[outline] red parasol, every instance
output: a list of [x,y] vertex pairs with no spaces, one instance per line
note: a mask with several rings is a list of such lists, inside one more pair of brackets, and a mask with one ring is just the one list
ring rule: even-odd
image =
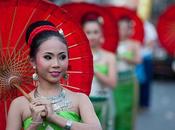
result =
[[132,37],[132,38],[141,42],[142,43],[143,43],[144,33],[144,29],[142,20],[138,17],[135,11],[127,8],[125,7],[108,6],[107,6],[105,7],[113,14],[113,18],[114,17],[116,22],[117,22],[123,17],[127,17],[131,19],[132,21],[133,19],[134,25],[134,33]]
[[174,56],[175,52],[175,16],[174,18],[175,14],[175,5],[173,5],[171,6],[165,10],[159,18],[157,26],[158,35],[160,40],[160,42],[165,49],[166,49],[169,54]]
[[80,26],[75,23],[70,17],[67,13],[57,6],[53,4],[46,1],[38,0],[0,0],[0,13],[1,17],[0,24],[0,64],[1,62],[0,71],[0,94],[1,106],[0,113],[1,111],[0,124],[0,128],[1,130],[5,129],[5,118],[2,114],[6,113],[11,100],[19,94],[15,86],[18,86],[27,93],[33,89],[32,81],[31,79],[33,71],[28,59],[28,55],[29,49],[25,42],[25,31],[28,25],[34,21],[43,20],[47,20],[55,24],[56,27],[63,30],[65,37],[68,43],[69,59],[69,68],[67,72],[69,76],[68,77],[67,84],[61,84],[65,87],[71,90],[75,91],[82,92],[88,95],[90,93],[91,83],[93,75],[93,69],[92,56],[88,41]]
[[115,24],[114,20],[110,14],[109,11],[102,7],[94,4],[86,3],[70,3],[60,6],[63,8],[69,12],[70,12],[73,17],[80,23],[81,23],[82,19],[82,17],[88,13],[95,13],[99,15],[100,16],[102,16],[104,24],[103,25],[103,29],[105,40],[104,45],[103,43],[103,48],[109,51],[114,52],[116,51],[116,49],[118,42],[118,34],[117,30],[118,30]]

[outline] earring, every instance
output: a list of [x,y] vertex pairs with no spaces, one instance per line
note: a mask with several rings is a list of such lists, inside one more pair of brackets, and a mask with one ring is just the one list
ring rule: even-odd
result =
[[33,67],[33,68],[35,72],[34,73],[32,76],[34,86],[37,86],[37,82],[39,78],[37,73],[36,70],[36,66]]
[[64,73],[63,76],[65,86],[68,86],[69,84],[68,80],[69,76],[67,73]]
[[68,76],[67,72],[66,74],[65,72],[63,75],[64,80],[67,80]]

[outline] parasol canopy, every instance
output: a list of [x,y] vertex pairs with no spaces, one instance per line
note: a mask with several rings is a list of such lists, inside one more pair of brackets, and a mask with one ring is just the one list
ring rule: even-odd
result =
[[109,11],[102,7],[95,4],[90,3],[86,3],[82,2],[83,3],[68,3],[61,6],[63,9],[67,10],[78,23],[81,23],[83,16],[89,13],[93,13],[97,14],[102,17],[103,21],[103,26],[102,24],[104,36],[105,37],[105,41],[103,45],[101,46],[105,49],[114,53],[115,53],[117,46],[119,38],[118,33],[118,29],[116,25],[115,24],[114,20],[111,15]]
[[124,17],[127,17],[133,21],[134,34],[131,37],[132,39],[140,41],[142,43],[143,43],[144,33],[144,28],[142,20],[138,17],[135,11],[127,8],[125,7],[109,6],[105,6],[112,14],[115,19],[115,21],[117,24],[119,20]]
[[6,113],[11,100],[12,99],[17,96],[20,95],[18,90],[13,86],[16,84],[24,91],[28,93],[34,88],[32,84],[32,75],[34,72],[32,67],[29,62],[29,58],[28,54],[29,52],[29,48],[25,42],[25,32],[28,26],[32,23],[36,21],[43,20],[47,20],[51,22],[56,26],[58,30],[62,29],[68,44],[69,57],[68,78],[65,85],[62,81],[63,86],[73,91],[85,93],[85,94],[89,95],[93,76],[93,70],[92,55],[88,41],[85,35],[80,26],[76,24],[74,20],[63,10],[59,7],[47,1],[37,0],[0,0],[0,13],[1,17],[0,24],[0,77],[0,102],[1,110],[0,125],[0,129],[5,129],[5,116],[2,114]]
[[160,42],[160,43],[166,50],[169,54],[174,56],[175,54],[175,16],[174,18],[175,14],[175,5],[171,5],[173,6],[168,7],[160,16],[158,20],[157,27],[158,34]]

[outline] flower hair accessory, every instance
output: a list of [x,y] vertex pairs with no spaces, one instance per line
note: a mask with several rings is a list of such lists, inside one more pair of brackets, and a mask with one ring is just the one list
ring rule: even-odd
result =
[[99,16],[97,19],[97,20],[102,26],[104,24],[104,20],[102,16]]
[[64,38],[64,33],[62,29],[59,29],[58,31]]

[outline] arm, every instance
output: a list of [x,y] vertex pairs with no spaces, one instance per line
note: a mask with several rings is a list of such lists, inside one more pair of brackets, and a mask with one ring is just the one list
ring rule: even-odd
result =
[[141,63],[141,47],[140,43],[135,43],[134,47],[133,45],[134,48],[133,49],[135,53],[134,58],[133,60],[135,64],[137,64]]
[[[26,101],[24,101],[28,99],[23,99],[26,97],[20,97],[16,99],[11,103],[8,115],[7,124],[6,130],[20,130],[22,127],[22,115],[24,111],[25,108],[22,107],[26,105]],[[36,130],[38,126],[42,123],[43,119],[41,118],[41,114],[40,114],[44,109],[45,111],[45,106],[41,105],[38,105],[36,102],[39,100],[36,100],[32,101],[29,105],[30,108],[33,121],[31,125],[26,129],[29,130]]]
[[94,72],[95,76],[103,83],[107,85],[112,88],[114,88],[116,85],[117,79],[116,75],[117,76],[116,72],[117,74],[116,65],[116,59],[114,54],[111,54],[106,57],[108,62],[108,68],[109,66],[108,70],[109,68],[108,73],[109,74],[105,75],[99,72]]
[[[82,94],[78,94],[77,100],[78,98],[79,102],[79,109],[81,118],[83,123],[75,122],[72,123],[71,130],[102,130],[101,126],[97,117],[94,110],[92,105],[89,99],[86,95]],[[55,113],[54,115],[50,116],[49,119],[51,121],[56,124],[57,124],[62,127],[65,127],[66,123],[68,120],[65,119],[61,117],[56,115]]]
[[8,114],[7,123],[6,130],[20,130],[22,126],[22,122],[21,115],[22,111],[21,113],[21,108],[20,99],[18,98],[14,100],[13,100],[10,106],[10,108]]

